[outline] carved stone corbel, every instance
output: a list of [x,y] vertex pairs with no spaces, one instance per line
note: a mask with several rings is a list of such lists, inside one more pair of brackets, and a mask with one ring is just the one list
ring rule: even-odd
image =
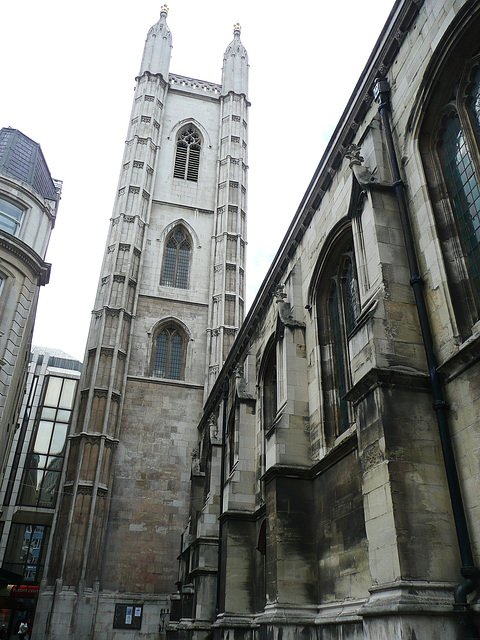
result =
[[246,391],[246,381],[244,377],[244,370],[243,365],[237,364],[234,369],[235,381],[235,388],[237,397],[240,401],[255,402],[256,400],[255,396],[247,392]]
[[349,166],[353,173],[357,181],[362,188],[368,190],[376,188],[381,189],[393,189],[393,184],[392,183],[379,180],[367,167],[363,166],[364,158],[361,154],[361,147],[355,144],[351,144],[346,151],[345,156],[349,161]]
[[296,320],[293,315],[290,303],[286,301],[287,296],[284,290],[284,285],[279,285],[274,289],[273,295],[277,303],[278,317],[282,325],[291,328],[305,328],[305,323]]

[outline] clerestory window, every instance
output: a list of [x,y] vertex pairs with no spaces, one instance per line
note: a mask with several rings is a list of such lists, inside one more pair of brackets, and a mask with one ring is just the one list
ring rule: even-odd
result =
[[198,182],[201,144],[201,139],[199,134],[192,126],[188,126],[179,133],[177,140],[174,168],[174,177],[191,181]]
[[181,331],[176,325],[172,324],[163,327],[159,330],[154,339],[154,348],[152,374],[155,377],[178,380],[185,378],[184,377],[185,351],[186,343],[185,337]]
[[161,279],[161,285],[187,289],[188,285],[189,272],[191,249],[191,241],[183,227],[176,227],[168,236],[166,240]]

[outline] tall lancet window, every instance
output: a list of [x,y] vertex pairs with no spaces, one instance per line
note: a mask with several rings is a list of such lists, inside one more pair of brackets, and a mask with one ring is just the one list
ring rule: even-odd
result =
[[[478,300],[480,300],[480,189],[478,177],[474,162],[474,155],[479,152],[475,148],[479,142],[480,124],[480,66],[477,66],[473,76],[473,80],[465,102],[466,127],[470,124],[471,132],[464,130],[460,117],[458,109],[452,108],[442,121],[438,145],[438,152],[458,231],[460,241],[466,261],[472,287]],[[471,136],[470,145],[467,136],[468,132]]]
[[[422,126],[420,139],[423,158],[440,242],[459,334],[464,339],[471,335],[472,327],[480,318],[480,90],[480,56],[476,56],[467,62],[462,70],[458,64],[458,59],[469,60],[467,52],[457,52],[435,83]],[[477,41],[478,23],[472,41]]]
[[174,168],[174,177],[191,181],[198,182],[201,142],[200,134],[191,126],[187,126],[178,134]]
[[166,242],[161,277],[161,285],[187,289],[188,283],[191,249],[191,241],[183,227],[176,227],[168,236]]
[[[322,355],[322,377],[326,422],[327,439],[331,442],[348,428],[354,419],[352,407],[345,397],[351,385],[350,362],[348,347],[348,337],[355,327],[359,316],[359,304],[358,287],[352,245],[342,243],[344,248],[337,248],[320,280],[320,287],[317,304]],[[343,241],[348,242],[348,235]]]
[[264,366],[263,383],[263,410],[264,428],[266,432],[273,426],[277,412],[277,370],[276,347],[276,343],[272,342],[267,348],[266,362]]
[[154,348],[152,374],[155,377],[178,380],[183,379],[184,375],[185,347],[185,337],[178,327],[172,324],[161,328],[156,335],[154,342]]

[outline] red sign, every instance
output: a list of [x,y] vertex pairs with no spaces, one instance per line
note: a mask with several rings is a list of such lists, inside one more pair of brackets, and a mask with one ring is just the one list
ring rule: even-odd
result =
[[10,597],[17,598],[37,598],[39,591],[39,586],[21,585],[18,586],[14,585],[11,591]]

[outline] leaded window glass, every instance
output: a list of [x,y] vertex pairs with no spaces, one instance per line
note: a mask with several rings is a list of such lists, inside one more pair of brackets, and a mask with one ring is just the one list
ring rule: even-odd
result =
[[276,349],[276,345],[272,344],[269,349],[265,366],[263,381],[263,406],[264,428],[267,431],[273,426],[277,411],[277,370]]
[[320,280],[320,289],[317,301],[318,314],[323,366],[322,367],[322,379],[327,427],[327,439],[332,443],[334,438],[345,431],[354,420],[352,407],[346,399],[346,395],[351,385],[350,364],[348,345],[348,337],[357,325],[360,312],[357,277],[351,244],[342,249],[334,251],[331,261]]
[[[455,330],[464,341],[472,334],[472,327],[480,318],[480,81],[480,56],[469,59],[468,51],[463,51],[461,55],[446,61],[441,75],[432,86],[431,95],[423,120],[420,136],[420,144],[438,236],[441,246],[448,287],[456,322]],[[458,59],[469,60],[462,69],[458,64]]]
[[477,295],[480,296],[480,189],[472,159],[458,113],[445,119],[443,133],[439,143],[439,154],[447,187],[454,212],[460,239],[470,270],[471,283]]
[[191,248],[191,242],[183,228],[179,227],[174,230],[168,237],[166,242],[161,279],[161,285],[187,289],[188,287],[188,282]]
[[177,139],[177,144],[174,167],[174,177],[197,182],[198,178],[200,157],[201,141],[199,134],[193,127],[189,126],[181,131]]
[[156,337],[154,347],[153,368],[152,375],[155,377],[171,379],[183,379],[184,368],[185,342],[183,336],[175,326],[171,326],[162,328]]

